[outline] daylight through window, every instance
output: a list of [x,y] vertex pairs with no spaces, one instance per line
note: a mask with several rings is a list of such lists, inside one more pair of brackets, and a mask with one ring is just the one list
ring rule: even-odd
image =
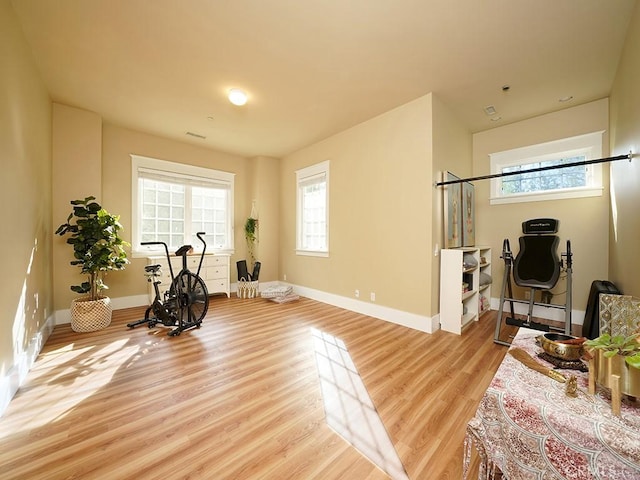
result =
[[[505,177],[502,180],[502,190],[504,195],[583,187],[587,186],[587,181],[588,175],[587,170],[588,166],[582,165],[559,169],[538,171],[531,172]],[[557,159],[513,166],[503,168],[501,173],[507,173],[525,171],[535,169],[579,162],[587,160],[585,155],[579,155],[573,157]]]
[[329,162],[328,161],[296,171],[297,183],[297,254],[324,256],[328,254],[328,208]]
[[[492,187],[491,204],[572,198],[602,195],[602,164],[578,165],[561,168],[530,172],[527,170],[577,163],[602,157],[602,132],[593,133],[492,154],[490,156],[492,174],[511,174],[503,177],[492,179]],[[513,174],[513,172],[525,172],[521,174]]]
[[194,234],[204,230],[208,248],[215,250],[232,250],[233,246],[232,226],[233,198],[233,174],[137,156],[132,156],[133,189],[134,197],[134,250],[148,252],[148,247],[141,247],[140,242],[159,241],[166,242],[171,251],[183,245],[188,243],[198,249],[202,246]]

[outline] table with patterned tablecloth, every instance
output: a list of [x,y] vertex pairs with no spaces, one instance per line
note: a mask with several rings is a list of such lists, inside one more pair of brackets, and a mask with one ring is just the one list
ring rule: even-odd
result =
[[[585,480],[590,479],[615,480],[640,480],[640,401],[626,398],[622,402],[620,417],[611,412],[610,392],[598,386],[596,395],[588,395],[588,373],[574,370],[557,370],[567,376],[576,375],[579,390],[576,398],[565,394],[565,385],[527,367],[511,355],[507,354],[484,395],[474,417],[468,424],[465,443],[464,478],[468,479],[471,448],[475,446],[481,459],[479,479],[491,479],[499,470],[508,480]],[[537,356],[543,351],[534,340],[542,332],[521,328],[510,347],[524,349],[541,364],[550,368],[554,367]]]

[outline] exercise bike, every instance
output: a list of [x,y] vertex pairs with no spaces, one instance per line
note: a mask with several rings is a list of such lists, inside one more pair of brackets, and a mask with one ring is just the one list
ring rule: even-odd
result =
[[161,274],[161,265],[151,265],[145,266],[145,274],[154,287],[155,297],[151,305],[146,309],[144,318],[135,322],[128,323],[126,327],[133,328],[145,324],[151,329],[158,324],[174,328],[168,332],[168,336],[177,336],[187,329],[200,328],[202,321],[208,310],[208,293],[206,285],[199,275],[202,265],[206,249],[206,243],[203,237],[206,232],[199,232],[195,234],[204,246],[196,274],[192,272],[187,268],[187,255],[192,249],[192,245],[183,245],[174,254],[182,257],[182,268],[175,277],[167,244],[163,242],[142,242],[141,245],[163,245],[172,281],[169,289],[161,295],[159,286],[161,282],[159,278]]

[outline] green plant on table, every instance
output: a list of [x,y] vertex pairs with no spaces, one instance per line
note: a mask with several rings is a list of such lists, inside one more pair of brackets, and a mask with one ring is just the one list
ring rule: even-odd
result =
[[620,355],[624,357],[627,364],[633,367],[640,369],[640,333],[635,333],[628,336],[621,335],[611,336],[608,332],[594,339],[585,341],[583,346],[593,349],[602,350],[605,357],[610,358],[616,355]]

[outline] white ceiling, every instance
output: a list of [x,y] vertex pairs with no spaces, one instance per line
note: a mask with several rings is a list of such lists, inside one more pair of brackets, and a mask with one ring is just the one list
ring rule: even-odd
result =
[[[11,0],[53,100],[97,112],[108,122],[245,156],[263,155],[280,157],[433,91],[474,132],[608,96],[636,0],[55,0]],[[232,106],[224,96],[229,88],[240,87],[249,93],[249,103],[243,107]],[[493,123],[482,109],[493,104],[502,120]],[[205,141],[184,135],[189,131],[205,136]],[[562,104],[557,99],[572,95],[574,100]],[[501,91],[504,84],[511,85],[508,92]]]

